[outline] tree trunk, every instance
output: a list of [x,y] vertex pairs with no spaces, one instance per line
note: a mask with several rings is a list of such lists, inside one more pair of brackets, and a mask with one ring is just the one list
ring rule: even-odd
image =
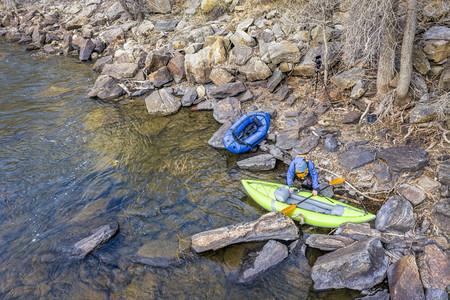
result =
[[[377,84],[377,95],[382,95],[386,94],[389,90],[389,84],[393,77],[394,72],[395,54],[396,37],[395,28],[395,22],[394,20],[385,28],[381,44],[379,51],[379,55],[376,86]],[[396,10],[397,4],[397,0],[383,0],[392,10]]]
[[409,88],[411,80],[412,72],[412,60],[413,44],[415,36],[416,26],[417,4],[418,0],[408,0],[408,8],[406,18],[406,23],[403,38],[401,54],[401,61],[400,68],[399,79],[397,87],[396,92],[397,99],[404,99],[407,95]]

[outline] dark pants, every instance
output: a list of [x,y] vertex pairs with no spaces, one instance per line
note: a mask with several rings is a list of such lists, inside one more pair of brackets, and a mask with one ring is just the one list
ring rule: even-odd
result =
[[299,177],[295,176],[294,182],[294,184],[296,180],[301,183],[301,187],[305,189],[312,190],[312,178],[310,174],[308,174],[303,181]]

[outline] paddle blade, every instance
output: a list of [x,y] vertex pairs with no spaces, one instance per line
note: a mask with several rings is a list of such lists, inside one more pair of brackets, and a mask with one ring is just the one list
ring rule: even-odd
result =
[[337,178],[331,181],[330,181],[329,185],[331,185],[329,186],[339,184],[345,181],[345,178],[341,177],[342,178]]
[[280,211],[284,214],[287,215],[293,212],[297,206],[297,204],[293,204],[287,207]]

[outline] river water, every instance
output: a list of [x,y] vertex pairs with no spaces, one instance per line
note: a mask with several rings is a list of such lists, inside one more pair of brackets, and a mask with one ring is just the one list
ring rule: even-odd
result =
[[[239,284],[236,280],[238,269],[236,262],[249,245],[238,245],[212,253],[191,257],[184,263],[163,268],[151,267],[134,262],[132,258],[145,253],[175,257],[189,236],[202,231],[258,218],[264,211],[247,196],[239,180],[246,178],[280,181],[275,172],[250,173],[236,169],[237,155],[208,147],[207,142],[220,125],[213,118],[211,112],[194,112],[184,108],[174,116],[158,117],[148,115],[143,99],[128,99],[107,103],[91,99],[86,96],[96,77],[89,64],[78,62],[75,58],[47,57],[27,52],[22,48],[0,40],[0,297],[11,299],[244,299],[327,299],[331,294],[312,292],[309,265],[305,257],[291,257],[261,277],[247,284]],[[55,259],[62,248],[78,240],[84,233],[115,220],[120,224],[120,232],[114,239],[82,260]],[[332,293],[336,298],[349,299],[354,292]]]

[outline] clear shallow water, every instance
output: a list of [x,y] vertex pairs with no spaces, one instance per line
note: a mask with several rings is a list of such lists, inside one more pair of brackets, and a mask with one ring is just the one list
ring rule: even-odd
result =
[[[12,299],[127,299],[131,298],[154,299],[248,299],[255,296],[261,299],[327,299],[329,294],[310,292],[309,268],[305,259],[292,256],[264,277],[245,285],[236,283],[234,259],[246,246],[239,246],[196,257],[180,265],[167,268],[153,268],[130,261],[131,257],[146,251],[174,253],[189,236],[198,232],[258,218],[264,211],[245,194],[239,179],[248,178],[277,181],[275,172],[254,174],[235,169],[236,155],[209,147],[206,143],[219,126],[210,112],[193,112],[187,109],[168,117],[148,116],[143,99],[106,103],[87,98],[88,87],[92,86],[96,77],[90,66],[69,58],[57,57],[47,58],[29,54],[23,48],[0,42],[0,297]],[[78,240],[81,234],[111,221],[120,223],[120,232],[114,239],[83,260],[73,261],[47,259],[66,245]],[[338,297],[349,298],[351,294],[345,292]]]

